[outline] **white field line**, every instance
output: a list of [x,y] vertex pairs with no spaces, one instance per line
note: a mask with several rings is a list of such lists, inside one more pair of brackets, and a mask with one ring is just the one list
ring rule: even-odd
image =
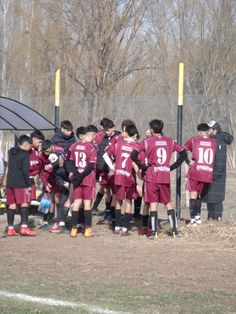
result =
[[58,300],[51,298],[46,298],[34,296],[18,293],[13,293],[5,291],[0,291],[0,296],[16,299],[28,302],[37,303],[42,304],[40,305],[58,306],[63,307],[78,308],[83,309],[91,313],[112,314],[132,314],[128,312],[116,311],[107,309],[103,309],[99,307],[85,304],[77,302],[72,302],[60,300]]

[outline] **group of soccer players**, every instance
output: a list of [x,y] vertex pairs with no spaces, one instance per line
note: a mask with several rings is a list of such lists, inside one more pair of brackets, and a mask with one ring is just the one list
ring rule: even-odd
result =
[[[164,124],[162,120],[155,119],[150,122],[144,139],[140,141],[140,135],[136,126],[132,120],[123,120],[120,132],[116,130],[113,121],[107,118],[102,118],[100,131],[95,125],[82,126],[76,129],[76,139],[73,132],[73,127],[70,121],[63,121],[51,140],[45,139],[43,134],[37,130],[32,133],[30,137],[26,135],[19,136],[18,146],[9,150],[9,158],[6,191],[7,203],[7,220],[8,224],[7,235],[12,236],[17,235],[14,225],[14,216],[17,208],[20,207],[21,221],[20,235],[35,236],[35,232],[28,227],[29,203],[36,198],[35,178],[39,177],[42,184],[42,193],[50,194],[52,202],[48,213],[43,215],[42,228],[54,233],[67,233],[68,212],[71,211],[70,232],[70,237],[75,238],[79,232],[83,232],[84,237],[89,238],[95,236],[92,227],[92,214],[96,212],[103,197],[105,201],[105,210],[103,218],[109,220],[111,229],[114,234],[125,236],[130,235],[131,223],[134,215],[142,220],[142,225],[140,233],[150,238],[157,238],[158,224],[157,207],[159,203],[165,205],[171,229],[171,233],[174,237],[178,235],[176,212],[171,200],[171,179],[170,172],[178,167],[185,161],[189,167],[186,188],[190,193],[190,212],[191,220],[188,226],[195,226],[201,223],[201,194],[205,184],[211,183],[213,179],[213,170],[216,147],[216,141],[210,137],[209,125],[205,123],[198,124],[198,134],[181,146],[173,139],[163,134]],[[171,164],[171,157],[174,152],[178,153],[176,161]],[[143,207],[140,213],[141,203],[143,201]],[[188,150],[191,154],[188,158]]]

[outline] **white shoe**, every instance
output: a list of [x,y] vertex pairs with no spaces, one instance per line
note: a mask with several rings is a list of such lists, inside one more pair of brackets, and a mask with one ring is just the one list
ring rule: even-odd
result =
[[187,227],[196,227],[197,225],[196,220],[195,219],[191,219],[191,220],[187,225]]
[[195,221],[197,225],[201,224],[201,216],[199,215],[197,216],[195,216]]

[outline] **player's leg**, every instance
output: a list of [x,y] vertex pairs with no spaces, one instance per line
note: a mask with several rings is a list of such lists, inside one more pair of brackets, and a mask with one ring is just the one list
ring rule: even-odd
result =
[[169,203],[165,204],[167,211],[168,218],[171,226],[171,230],[173,237],[177,236],[178,234],[177,218],[176,214],[176,210],[175,210],[173,205],[170,201]]
[[123,200],[117,199],[116,198],[115,214],[115,227],[114,234],[120,234],[121,228],[121,210],[123,202]]
[[189,204],[190,216],[191,220],[189,225],[187,226],[195,226],[197,225],[196,222],[195,218],[197,214],[198,208],[197,199],[198,195],[198,191],[196,190],[197,191],[192,190],[191,192],[190,190],[190,200]]
[[157,238],[157,228],[158,224],[157,207],[158,203],[156,202],[150,202],[150,209],[149,207],[150,213],[150,218],[152,233],[152,238]]
[[85,238],[89,238],[94,237],[94,234],[92,230],[92,212],[91,210],[92,206],[92,202],[95,197],[95,185],[94,187],[88,186],[83,186],[82,188],[83,192],[84,210],[84,219],[85,231],[84,236]]
[[99,188],[99,189],[96,195],[95,201],[94,201],[92,209],[92,213],[95,215],[99,214],[99,212],[98,207],[101,202],[105,192],[104,189],[104,188],[101,184]]
[[121,232],[121,236],[125,236],[129,235],[129,232],[128,232],[130,228],[130,222],[132,219],[132,199],[130,199],[126,198],[126,203],[124,216],[123,220],[123,224]]
[[6,188],[6,202],[8,206],[7,213],[7,235],[10,236],[16,236],[17,234],[14,228],[14,219],[16,211],[16,203],[13,189],[9,188]]
[[140,214],[142,202],[142,185],[140,184],[138,184],[136,188],[137,192],[137,197],[134,201],[134,217],[136,220],[140,218],[141,218]]
[[54,221],[52,227],[47,230],[51,233],[55,233],[59,234],[61,231],[59,225],[59,223],[62,219],[63,206],[61,202],[62,193],[57,192],[54,197],[55,201],[55,214]]
[[150,238],[157,238],[157,230],[158,222],[157,211],[157,207],[159,200],[159,189],[157,184],[152,182],[144,182],[144,199],[145,203],[149,203],[150,204],[149,209],[150,220],[152,232]]
[[77,228],[78,214],[79,209],[83,201],[83,196],[82,187],[80,186],[76,186],[78,187],[74,187],[73,197],[74,199],[72,211],[72,215],[71,219],[72,227],[71,231],[70,236],[74,238],[75,237],[76,237],[78,232]]

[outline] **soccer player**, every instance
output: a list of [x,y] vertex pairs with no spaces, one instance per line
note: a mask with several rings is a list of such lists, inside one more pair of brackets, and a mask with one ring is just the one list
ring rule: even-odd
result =
[[96,148],[93,143],[95,139],[97,131],[96,127],[92,125],[87,127],[87,131],[82,141],[79,141],[73,144],[70,149],[70,160],[71,162],[67,164],[70,173],[70,177],[74,177],[73,185],[74,187],[74,202],[72,212],[72,222],[71,237],[76,237],[78,232],[77,228],[77,224],[80,206],[84,203],[84,210],[85,230],[84,237],[89,238],[93,237],[94,235],[91,227],[92,223],[92,218],[91,211],[92,201],[95,197],[96,177],[96,165],[97,153]]
[[[129,125],[131,126],[127,126],[125,131],[127,135],[127,137],[119,140],[117,143],[110,145],[107,151],[104,155],[105,160],[110,167],[111,170],[115,171],[114,179],[116,192],[115,193],[116,200],[115,213],[115,227],[114,234],[129,235],[128,231],[130,227],[130,222],[132,218],[132,200],[136,198],[136,177],[135,172],[133,168],[133,162],[130,156],[134,149],[138,149],[138,145],[136,142],[138,134],[138,129],[133,125]],[[126,201],[126,205],[124,217],[123,222],[123,226],[121,229],[121,210],[124,199]],[[114,159],[115,163],[115,167],[112,163],[110,157]]]
[[205,123],[200,123],[197,128],[198,132],[198,136],[192,138],[185,143],[183,147],[188,151],[192,152],[192,162],[187,162],[189,165],[189,169],[187,175],[187,184],[186,188],[190,193],[190,205],[189,205],[191,220],[188,226],[195,226],[201,223],[201,196],[205,183],[212,183],[213,179],[213,172],[214,162],[217,144],[215,140],[209,137],[209,126]]
[[29,176],[29,169],[30,163],[29,156],[29,152],[31,148],[31,139],[26,135],[21,135],[18,140],[18,147],[11,148],[8,152],[9,156],[8,161],[8,168],[6,188],[6,201],[8,206],[7,217],[8,226],[7,235],[10,236],[16,236],[17,234],[14,228],[14,218],[17,205],[21,206],[20,207],[21,223],[20,231],[20,235],[25,236],[36,236],[36,233],[29,228],[28,225],[29,205],[31,198],[30,192],[31,190],[31,184]]
[[51,140],[51,143],[55,145],[60,146],[62,147],[65,153],[67,153],[68,150],[71,145],[76,141],[73,131],[73,126],[71,122],[67,120],[65,120],[61,122],[61,128],[56,130],[55,134],[54,135]]
[[35,200],[36,198],[36,190],[35,179],[40,173],[41,169],[40,154],[40,150],[43,142],[45,138],[44,137],[43,133],[38,130],[34,130],[30,135],[32,143],[32,147],[29,152],[30,164],[29,174],[30,178],[31,186],[31,200]]
[[[171,201],[170,178],[170,170],[174,169],[185,160],[187,155],[185,150],[178,145],[172,138],[166,136],[162,133],[164,125],[163,121],[155,119],[150,122],[149,124],[152,137],[144,139],[140,144],[139,148],[132,153],[131,157],[133,160],[142,170],[146,171],[144,178],[144,201],[149,206],[150,210],[151,228],[152,226],[153,233],[152,237],[157,239],[157,206],[159,202],[165,204],[172,230],[173,237],[178,234],[176,213]],[[179,152],[180,156],[174,165],[170,168],[170,160],[173,152]],[[137,156],[142,151],[147,155],[147,166],[141,163]]]

